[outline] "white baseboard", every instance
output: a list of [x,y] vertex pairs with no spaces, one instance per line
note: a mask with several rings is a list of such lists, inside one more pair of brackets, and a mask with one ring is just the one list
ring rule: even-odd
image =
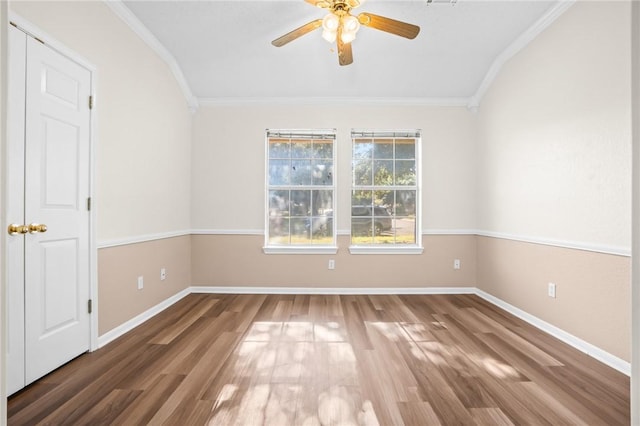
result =
[[589,343],[498,298],[475,287],[420,287],[390,288],[356,288],[300,287],[231,287],[191,286],[108,332],[98,338],[98,348],[102,347],[146,321],[188,295],[194,293],[227,294],[300,294],[323,295],[412,295],[461,294],[474,294],[564,342],[622,373],[630,377],[631,372],[631,364]]
[[475,294],[487,301],[523,320],[539,329],[607,365],[628,376],[631,374],[631,364],[579,338],[512,305],[494,296],[479,289],[476,289]]
[[218,287],[192,286],[189,290],[193,293],[234,294],[299,294],[322,295],[390,295],[395,294],[402,295],[457,294],[474,294],[476,290],[474,287],[436,287],[426,288],[422,287],[392,288],[340,288],[318,287]]
[[101,348],[119,337],[132,330],[174,304],[191,293],[190,289],[187,288],[172,296],[167,299],[119,326],[98,337],[98,348]]

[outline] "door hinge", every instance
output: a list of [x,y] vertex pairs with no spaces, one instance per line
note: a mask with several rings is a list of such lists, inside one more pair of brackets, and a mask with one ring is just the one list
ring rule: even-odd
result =
[[87,210],[90,211],[91,209],[91,197],[87,198]]
[[94,100],[92,95],[90,95],[89,98],[89,109],[93,109],[94,104]]
[[92,312],[92,301],[90,298],[88,301],[88,313],[91,314]]

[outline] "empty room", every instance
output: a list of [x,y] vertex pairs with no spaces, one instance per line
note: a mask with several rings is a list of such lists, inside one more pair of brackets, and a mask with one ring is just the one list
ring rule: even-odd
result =
[[248,0],[156,1],[128,0],[44,1],[0,1],[1,197],[1,352],[0,422],[12,425],[495,425],[640,425],[640,105],[640,4],[630,0]]

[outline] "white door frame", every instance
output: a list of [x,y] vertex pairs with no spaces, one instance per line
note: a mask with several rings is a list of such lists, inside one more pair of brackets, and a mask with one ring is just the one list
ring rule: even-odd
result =
[[[8,5],[6,1],[0,1],[0,101],[3,105],[0,105],[0,159],[6,158],[6,149],[7,133],[6,129],[8,100],[7,102],[8,86],[7,79],[8,65],[7,61],[8,55]],[[7,325],[6,316],[6,265],[5,256],[0,256],[0,377],[6,377]],[[6,380],[0,380],[0,424],[6,424],[7,415],[6,384]],[[5,188],[5,164],[0,164],[0,202],[2,206],[6,205]],[[0,231],[4,230],[6,225],[5,212],[0,210]],[[0,235],[0,246],[4,249],[7,239],[7,234],[3,232]]]
[[[89,214],[89,270],[90,275],[89,296],[92,301],[92,312],[90,316],[90,351],[98,350],[98,310],[97,253],[96,230],[97,220],[95,194],[95,175],[97,130],[97,107],[95,90],[97,79],[97,68],[91,63],[77,53],[68,48],[63,44],[37,27],[13,12],[9,12],[9,21],[25,33],[42,41],[49,47],[64,56],[89,70],[91,77],[90,92],[94,102],[93,107],[90,112],[90,123],[89,148],[90,152],[89,167],[89,195],[91,199],[91,208]],[[6,163],[2,166],[3,180],[6,183]],[[9,223],[2,223],[1,232],[5,232]],[[3,251],[6,257],[6,242],[3,242]],[[5,210],[2,215],[5,222],[11,218],[6,218]],[[3,302],[6,310],[6,298]],[[3,389],[6,384],[2,383]]]

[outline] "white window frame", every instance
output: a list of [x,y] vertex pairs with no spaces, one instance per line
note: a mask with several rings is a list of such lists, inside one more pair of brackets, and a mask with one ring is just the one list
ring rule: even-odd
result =
[[[350,226],[349,239],[352,240],[352,231],[351,227],[352,217],[351,208],[353,191],[360,189],[368,189],[383,188],[391,190],[415,189],[416,193],[415,244],[350,244],[349,248],[350,254],[422,254],[424,250],[422,246],[422,195],[422,145],[421,132],[419,129],[399,130],[376,130],[352,129],[351,134],[351,151],[352,155],[350,200],[349,219]],[[354,140],[357,138],[411,138],[415,139],[415,154],[416,182],[415,187],[397,186],[378,186],[374,185],[364,186],[356,186],[354,181],[353,154]]]
[[[286,129],[267,129],[265,136],[265,230],[265,240],[263,250],[264,254],[336,254],[338,249],[337,244],[337,211],[336,207],[337,195],[337,129],[290,130]],[[313,190],[333,190],[332,203],[333,214],[332,225],[332,244],[270,244],[269,240],[270,220],[270,191],[275,189],[288,190],[304,189]],[[269,138],[308,139],[333,139],[333,147],[332,151],[333,159],[332,185],[282,185],[271,185],[269,181],[270,173]]]

